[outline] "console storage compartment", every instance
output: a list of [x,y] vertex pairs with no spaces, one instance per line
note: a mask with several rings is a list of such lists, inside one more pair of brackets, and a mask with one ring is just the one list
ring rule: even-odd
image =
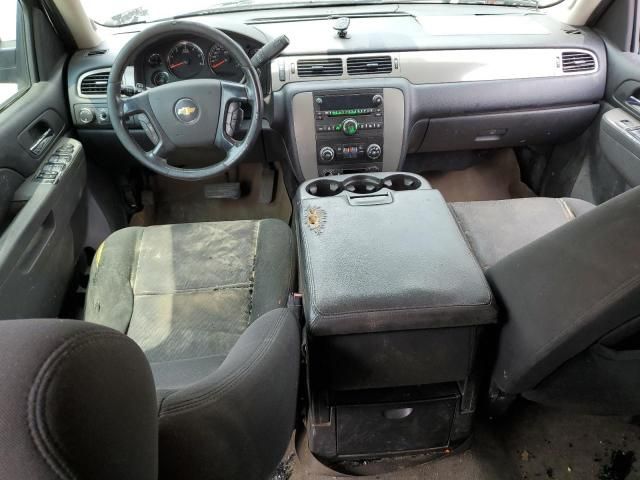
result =
[[299,188],[295,203],[295,226],[298,239],[304,312],[307,324],[310,409],[307,426],[310,450],[323,461],[334,462],[420,452],[444,451],[462,444],[469,438],[477,395],[476,388],[483,371],[476,361],[476,353],[485,327],[496,321],[496,312],[492,295],[483,273],[463,237],[456,222],[439,192],[431,189],[425,178],[410,174],[373,173],[368,175],[340,176],[309,181]]

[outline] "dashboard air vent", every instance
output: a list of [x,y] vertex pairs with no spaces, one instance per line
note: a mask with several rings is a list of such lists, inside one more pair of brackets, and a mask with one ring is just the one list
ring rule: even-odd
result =
[[562,71],[565,73],[578,73],[595,71],[596,67],[596,62],[595,57],[591,54],[586,52],[572,51],[562,52]]
[[347,59],[347,71],[349,75],[360,75],[384,73],[392,73],[392,61],[390,56],[377,56],[375,57],[351,57]]
[[82,78],[80,88],[81,95],[94,96],[99,96],[106,95],[108,80],[110,72],[108,71],[100,71],[102,72],[90,73]]
[[298,60],[297,64],[298,76],[303,77],[337,76],[341,76],[343,72],[342,58],[323,58],[321,59],[316,59]]
[[91,56],[102,55],[106,53],[108,51],[105,49],[100,49],[96,50],[88,51],[87,56]]

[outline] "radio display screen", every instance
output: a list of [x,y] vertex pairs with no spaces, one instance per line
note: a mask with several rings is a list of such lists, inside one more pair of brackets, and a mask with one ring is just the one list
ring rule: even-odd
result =
[[360,95],[333,95],[321,96],[322,100],[321,109],[327,111],[327,110],[348,111],[356,109],[364,109],[373,107],[371,94],[364,94]]

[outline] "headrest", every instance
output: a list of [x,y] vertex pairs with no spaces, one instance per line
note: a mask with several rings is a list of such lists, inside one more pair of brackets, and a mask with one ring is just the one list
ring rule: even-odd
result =
[[149,365],[142,351],[132,340],[115,330],[77,320],[31,319],[0,321],[0,478],[13,479],[27,478],[32,480],[58,478],[83,480],[118,479],[155,480],[157,476],[157,453],[158,443],[155,387]]

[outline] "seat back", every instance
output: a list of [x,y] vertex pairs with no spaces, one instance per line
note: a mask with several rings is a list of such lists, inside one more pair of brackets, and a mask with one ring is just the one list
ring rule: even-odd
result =
[[158,444],[155,388],[150,368],[142,351],[132,340],[114,330],[80,321],[51,319],[35,320],[13,320],[0,322],[0,444],[0,478],[37,480],[55,478],[85,480],[117,479],[126,480],[157,480]]
[[506,394],[522,394],[528,398],[550,404],[571,406],[598,413],[627,414],[640,413],[640,347],[632,344],[640,329],[640,188],[631,190],[603,204],[502,259],[487,271],[487,276],[503,308],[503,321],[493,379],[493,385]]

